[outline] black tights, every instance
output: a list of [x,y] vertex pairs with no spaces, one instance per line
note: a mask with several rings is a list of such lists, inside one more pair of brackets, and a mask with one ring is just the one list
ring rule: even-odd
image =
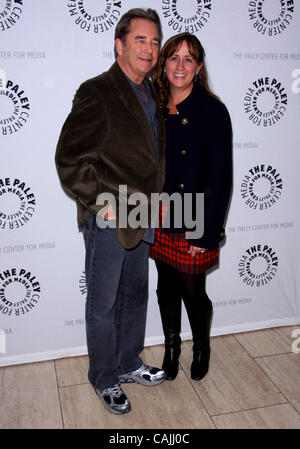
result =
[[212,304],[206,293],[205,280],[206,282],[206,273],[192,274],[181,272],[169,265],[158,261],[155,261],[158,273],[158,282],[157,291],[159,304],[169,308],[176,307],[176,303],[181,302],[181,297],[183,300],[188,313],[199,312],[212,309]]

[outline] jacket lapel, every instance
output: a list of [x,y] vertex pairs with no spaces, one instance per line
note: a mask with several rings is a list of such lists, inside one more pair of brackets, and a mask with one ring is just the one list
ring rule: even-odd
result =
[[[156,149],[151,126],[142,106],[133,89],[120,68],[116,61],[112,66],[109,71],[114,88],[118,97],[128,111],[131,116],[133,116],[147,134],[144,139],[151,138],[153,143],[152,147],[156,157],[158,156]],[[159,120],[159,141],[160,157],[162,157],[164,150],[164,126],[160,111],[160,108],[156,93],[151,83],[150,84],[152,93],[157,105],[157,112]]]
[[156,103],[157,111],[157,115],[159,123],[158,137],[159,145],[159,150],[160,158],[163,158],[165,149],[165,130],[164,121],[160,104],[157,93],[152,83],[150,81],[149,83],[153,97]]
[[134,117],[140,124],[144,128],[148,126],[148,121],[142,106],[139,101],[130,84],[123,73],[119,66],[117,62],[115,62],[109,71],[111,73],[114,84],[115,89],[119,98],[127,109],[130,115],[134,116]]

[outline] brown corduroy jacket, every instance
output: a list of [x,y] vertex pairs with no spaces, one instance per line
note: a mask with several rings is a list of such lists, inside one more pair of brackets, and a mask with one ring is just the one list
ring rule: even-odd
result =
[[[55,160],[59,177],[63,187],[77,201],[78,223],[80,228],[91,212],[97,214],[101,206],[96,204],[97,196],[101,193],[106,192],[114,194],[118,209],[118,194],[120,185],[127,185],[128,195],[137,192],[145,194],[150,201],[151,193],[160,193],[163,187],[165,170],[164,149],[165,144],[164,125],[155,91],[151,84],[152,93],[157,103],[157,112],[159,120],[159,152],[156,148],[150,123],[141,105],[128,80],[116,61],[108,71],[83,83],[79,88],[74,98],[72,109],[63,126],[57,146]],[[142,239],[145,229],[140,227],[135,229],[128,227],[118,229],[118,237],[122,246],[126,248],[135,247]]]

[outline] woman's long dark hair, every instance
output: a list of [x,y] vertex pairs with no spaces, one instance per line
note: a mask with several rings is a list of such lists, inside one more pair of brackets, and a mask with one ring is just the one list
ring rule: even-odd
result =
[[208,75],[205,62],[205,52],[203,47],[197,37],[189,33],[181,33],[171,37],[166,41],[161,50],[158,63],[155,70],[153,79],[157,87],[160,100],[162,104],[166,104],[168,100],[170,91],[169,81],[165,75],[164,70],[166,60],[173,55],[183,42],[186,41],[188,45],[191,56],[196,60],[198,64],[203,64],[196,81],[200,83],[203,88],[211,95],[217,98],[215,94],[210,89],[208,81]]

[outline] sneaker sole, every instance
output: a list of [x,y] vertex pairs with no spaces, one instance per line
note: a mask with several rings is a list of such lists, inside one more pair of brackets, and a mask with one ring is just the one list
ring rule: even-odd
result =
[[135,383],[133,382],[146,386],[155,386],[160,384],[166,380],[167,376],[155,381],[147,381],[139,377],[134,379],[131,377],[125,378],[127,377],[120,377],[119,379],[119,383]]

